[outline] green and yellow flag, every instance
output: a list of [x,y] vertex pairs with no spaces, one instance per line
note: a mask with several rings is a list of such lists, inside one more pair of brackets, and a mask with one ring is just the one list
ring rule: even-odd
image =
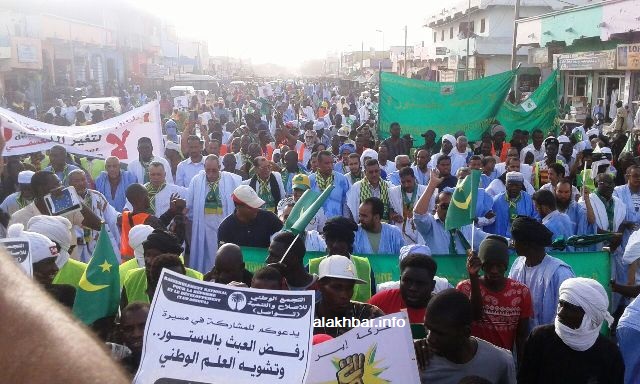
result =
[[332,184],[321,193],[308,189],[295,204],[285,224],[283,229],[298,235],[304,232],[307,226],[315,216],[335,187]]
[[119,265],[115,253],[104,224],[103,223],[100,233],[99,238],[91,259],[79,282],[73,307],[73,312],[76,317],[86,324],[89,325],[101,318],[116,315],[120,300]]
[[470,174],[463,180],[459,180],[457,185],[453,193],[445,221],[445,229],[448,230],[459,228],[472,223],[475,216],[480,178],[481,174],[479,170],[472,170]]

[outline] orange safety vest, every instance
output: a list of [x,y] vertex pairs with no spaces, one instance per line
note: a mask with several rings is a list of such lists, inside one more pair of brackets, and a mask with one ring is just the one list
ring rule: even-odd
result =
[[301,163],[303,163],[304,155],[306,147],[306,145],[307,144],[303,143],[298,151],[298,161]]
[[146,220],[151,214],[145,213],[139,213],[132,216],[130,211],[122,211],[121,228],[121,238],[120,251],[123,261],[133,258],[134,254],[134,250],[130,247],[128,234],[132,227],[140,224],[144,224]]
[[[505,162],[506,160],[508,150],[511,148],[511,144],[505,141],[502,143],[502,147],[500,153],[500,158],[501,162]],[[494,157],[496,153],[493,142],[492,141],[492,154]]]

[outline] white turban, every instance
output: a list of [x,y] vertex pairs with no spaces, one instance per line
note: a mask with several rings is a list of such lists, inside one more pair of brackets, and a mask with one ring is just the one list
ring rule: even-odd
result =
[[578,329],[573,329],[560,322],[557,315],[555,319],[555,332],[567,346],[576,351],[584,351],[592,347],[595,343],[602,325],[605,320],[609,325],[614,321],[608,310],[609,300],[606,292],[602,285],[593,279],[578,277],[576,278],[569,278],[562,283],[559,289],[559,299],[580,307],[584,310],[584,314],[581,325]]
[[71,235],[72,224],[67,218],[60,216],[53,216],[39,215],[31,218],[28,222],[27,227],[29,231],[41,234],[49,238],[60,246],[59,258],[55,262],[60,269],[64,266],[70,257],[69,252],[71,246],[75,244],[75,236]]
[[597,177],[598,173],[598,168],[601,166],[606,165],[610,166],[610,161],[606,159],[601,159],[603,160],[596,161],[592,163],[591,168],[591,178],[594,179]]
[[442,141],[444,142],[445,140],[450,142],[452,146],[454,146],[455,147],[457,142],[454,136],[450,134],[446,134],[442,136]]
[[7,238],[23,238],[29,240],[29,250],[32,260],[32,265],[48,258],[56,258],[59,256],[55,243],[45,236],[41,234],[33,232],[24,231],[24,227],[23,224],[18,223],[9,226],[7,230]]
[[129,243],[130,247],[134,250],[134,256],[138,262],[139,267],[145,267],[144,256],[144,250],[142,244],[153,231],[155,229],[149,225],[141,224],[140,225],[136,225],[130,229],[129,234]]
[[365,149],[362,154],[360,158],[360,162],[363,168],[365,165],[364,161],[365,157],[367,157],[373,159],[378,159],[378,154],[375,150],[371,149]]

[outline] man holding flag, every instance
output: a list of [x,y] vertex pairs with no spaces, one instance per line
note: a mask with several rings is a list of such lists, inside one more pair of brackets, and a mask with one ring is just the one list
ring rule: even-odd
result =
[[350,187],[346,177],[342,174],[333,170],[333,154],[329,151],[320,151],[318,155],[318,168],[316,173],[310,175],[311,189],[316,192],[322,192],[333,186],[331,194],[324,203],[323,207],[327,218],[338,216],[343,216],[343,212],[348,191]]
[[435,171],[432,172],[426,189],[414,207],[414,219],[417,229],[431,249],[434,254],[460,254],[465,255],[468,249],[477,249],[480,244],[487,234],[474,226],[473,221],[476,212],[477,192],[480,179],[480,171],[474,169],[469,176],[460,181],[453,192],[446,189],[440,192],[436,198],[436,214],[428,214],[428,206],[434,192],[442,182],[443,178]]

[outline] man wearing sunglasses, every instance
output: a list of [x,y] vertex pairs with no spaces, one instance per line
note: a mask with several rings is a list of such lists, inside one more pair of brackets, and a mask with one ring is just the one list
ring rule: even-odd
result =
[[422,236],[426,243],[431,249],[433,254],[466,254],[466,250],[471,248],[472,231],[476,231],[473,237],[473,249],[478,249],[480,243],[486,238],[487,234],[473,225],[474,224],[466,225],[458,229],[449,230],[445,229],[445,222],[449,206],[452,202],[452,192],[448,189],[443,189],[439,190],[435,200],[435,213],[428,212],[428,207],[434,193],[444,180],[436,171],[432,171],[426,189],[414,207],[414,220],[417,230]]

